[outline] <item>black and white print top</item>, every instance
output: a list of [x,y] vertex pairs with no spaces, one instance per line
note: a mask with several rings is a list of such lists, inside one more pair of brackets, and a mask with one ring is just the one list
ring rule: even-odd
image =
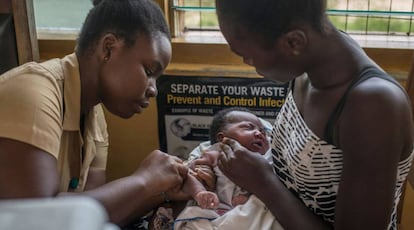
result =
[[[291,91],[288,95],[282,108],[276,119],[272,134],[272,142],[271,146],[273,155],[273,165],[276,173],[286,187],[300,198],[304,204],[316,214],[320,216],[325,220],[332,223],[334,222],[334,218],[336,198],[342,170],[342,150],[328,143],[315,135],[305,123],[296,105]],[[394,206],[391,221],[389,225],[389,229],[396,229],[396,212],[401,193],[402,186],[410,168],[411,162],[414,155],[413,151],[408,158],[398,163],[397,182],[395,192]]]

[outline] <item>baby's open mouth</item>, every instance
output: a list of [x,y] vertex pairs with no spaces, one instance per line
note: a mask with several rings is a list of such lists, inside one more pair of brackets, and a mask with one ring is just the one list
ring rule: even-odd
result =
[[260,148],[262,148],[263,147],[263,143],[261,142],[253,142],[253,146]]

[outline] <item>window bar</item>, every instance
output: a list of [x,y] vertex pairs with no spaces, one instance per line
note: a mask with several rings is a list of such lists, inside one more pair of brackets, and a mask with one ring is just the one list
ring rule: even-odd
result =
[[[411,35],[411,31],[413,19],[413,15],[410,15],[409,29],[407,33],[408,37],[409,36]],[[412,1],[411,8],[411,12],[414,12],[414,1]]]
[[[346,14],[345,17],[345,31],[348,32],[348,14]],[[346,10],[348,11],[349,9],[349,0],[347,0]]]
[[[367,13],[366,20],[365,31],[365,35],[369,34],[368,33],[369,25],[370,17]],[[371,1],[369,0],[368,2],[367,9],[370,10],[371,8]]]
[[205,7],[189,6],[184,6],[174,5],[171,7],[173,10],[182,11],[197,11],[206,12],[210,11],[213,12],[215,11],[215,7]]
[[[202,13],[203,12],[199,11],[199,29],[202,30]],[[202,5],[202,0],[197,1],[200,3],[198,4],[201,9]]]
[[[388,18],[387,34],[388,35],[390,35],[391,21],[391,15],[389,15]],[[389,8],[388,9],[390,13],[392,10],[392,6],[393,0],[390,0]]]
[[408,11],[390,11],[370,10],[346,10],[332,9],[328,9],[327,12],[328,14],[337,15],[360,15],[367,16],[365,15],[376,16],[383,16],[381,17],[388,16],[414,16],[414,12]]

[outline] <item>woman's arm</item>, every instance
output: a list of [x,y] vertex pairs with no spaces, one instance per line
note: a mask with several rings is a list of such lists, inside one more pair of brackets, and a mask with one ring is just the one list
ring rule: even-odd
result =
[[49,154],[31,145],[10,139],[4,138],[0,138],[0,199],[26,198],[37,197],[52,197],[58,194],[59,181],[56,158]]
[[126,224],[135,218],[143,215],[165,201],[165,197],[161,192],[169,192],[169,199],[180,199],[180,195],[184,200],[185,194],[181,194],[180,189],[184,179],[187,177],[188,170],[182,163],[182,161],[177,158],[156,150],[146,157],[137,170],[132,175],[113,181],[95,189],[87,191],[81,194],[90,196],[99,200],[107,210],[111,221],[121,225]]
[[256,195],[259,199],[263,201],[281,225],[286,229],[310,230],[315,229],[330,229],[330,225],[326,223],[307,209],[305,205],[299,200],[284,186],[273,172],[271,166],[266,159],[256,153],[252,153],[242,146],[236,141],[232,139],[224,138],[223,143],[226,143],[223,146],[224,153],[219,160],[218,165],[225,175],[236,184],[250,192]]
[[372,78],[357,86],[351,92],[339,124],[339,137],[340,145],[343,151],[343,170],[336,203],[335,224],[336,229],[387,229],[394,204],[398,164],[402,159],[406,159],[412,150],[413,139],[411,110],[407,98],[401,89],[388,81],[377,78]]
[[56,160],[52,155],[30,145],[21,142],[3,138],[0,138],[0,199],[22,198],[53,197],[59,195],[86,195],[96,199],[101,202],[106,209],[110,218],[110,221],[120,225],[126,224],[137,217],[143,215],[164,201],[161,192],[170,191],[170,196],[174,198],[185,197],[178,191],[187,175],[188,170],[178,158],[170,156],[158,150],[154,151],[144,159],[137,171],[131,175],[111,182],[85,192],[79,193],[62,193],[58,194],[59,181]]

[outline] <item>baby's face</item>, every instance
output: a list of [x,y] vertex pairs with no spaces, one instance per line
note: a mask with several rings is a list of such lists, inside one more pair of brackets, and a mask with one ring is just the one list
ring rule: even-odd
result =
[[223,136],[232,138],[236,140],[243,146],[253,152],[258,152],[263,155],[268,151],[269,147],[269,142],[267,138],[266,133],[262,124],[257,116],[248,112],[240,111],[233,111],[228,114],[230,122],[226,125],[223,132]]

